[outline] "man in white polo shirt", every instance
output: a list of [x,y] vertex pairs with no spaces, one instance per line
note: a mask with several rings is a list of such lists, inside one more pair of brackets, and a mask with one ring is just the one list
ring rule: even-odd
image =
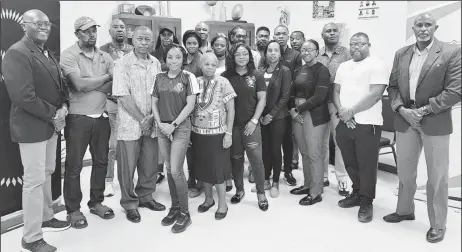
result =
[[389,73],[381,61],[369,55],[370,42],[367,34],[360,32],[353,35],[350,41],[350,52],[352,59],[341,64],[336,72],[333,101],[341,121],[336,128],[336,141],[341,151],[347,172],[352,182],[353,192],[344,199],[339,201],[338,205],[343,208],[348,208],[360,206],[357,219],[361,222],[371,222],[373,215],[373,208],[372,203],[375,196],[379,147],[381,135],[381,127],[383,123],[381,99],[384,91],[388,84]]

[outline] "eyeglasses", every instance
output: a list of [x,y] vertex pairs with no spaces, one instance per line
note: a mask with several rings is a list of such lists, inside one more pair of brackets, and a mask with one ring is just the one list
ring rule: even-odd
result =
[[241,35],[237,34],[239,35],[235,35],[235,38],[240,39],[246,39],[247,37],[247,35]]
[[47,28],[51,27],[52,24],[50,22],[46,21],[42,22],[44,21],[32,22],[25,21],[22,23],[29,23],[37,27],[43,27]]
[[350,43],[350,45],[349,43],[350,47],[354,48],[356,47],[361,48],[370,43]]
[[299,52],[306,54],[306,53],[310,53],[318,50],[316,49],[301,49],[301,51]]

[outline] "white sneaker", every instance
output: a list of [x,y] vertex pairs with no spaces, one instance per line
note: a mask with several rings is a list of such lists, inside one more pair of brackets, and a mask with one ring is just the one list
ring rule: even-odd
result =
[[112,182],[107,182],[105,183],[105,187],[104,196],[106,197],[110,197],[114,196],[114,183]]
[[[264,185],[264,190],[270,190],[271,188],[271,184],[269,180],[265,180]],[[253,186],[251,189],[251,192],[255,193],[256,191],[257,193],[256,186]]]
[[270,190],[270,196],[273,198],[277,198],[279,195],[279,183],[276,183],[274,181]]

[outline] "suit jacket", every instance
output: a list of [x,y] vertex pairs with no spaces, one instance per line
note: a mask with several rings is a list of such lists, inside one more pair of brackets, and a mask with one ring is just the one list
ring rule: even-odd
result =
[[[10,129],[12,141],[20,143],[32,143],[44,141],[50,139],[54,132],[54,128],[52,120],[55,113],[67,99],[67,92],[64,87],[61,71],[58,62],[52,53],[48,49],[49,59],[25,36],[23,38],[8,49],[3,60],[2,69],[7,90],[12,103],[10,113]],[[51,59],[55,64],[49,63]]]
[[[451,107],[461,101],[461,48],[457,46],[442,42],[435,38],[434,43],[423,65],[418,81],[415,101],[417,108],[430,104],[431,108],[433,112],[423,118],[420,123],[425,134],[434,136],[451,134],[453,130],[452,124]],[[413,49],[414,45],[409,45],[397,51],[395,55],[388,91],[391,101],[392,110],[396,112],[400,105],[410,108],[409,66],[414,52]],[[410,126],[406,120],[398,113],[396,113],[394,123],[395,130],[401,132],[405,132]]]
[[[291,85],[292,75],[289,68],[279,63],[276,67],[270,80],[267,89],[266,101],[266,105],[263,111],[262,116],[269,114],[273,116],[273,120],[276,120],[284,118],[290,115],[288,111],[287,103],[288,103],[290,96]],[[266,70],[264,68],[259,70],[264,74]]]

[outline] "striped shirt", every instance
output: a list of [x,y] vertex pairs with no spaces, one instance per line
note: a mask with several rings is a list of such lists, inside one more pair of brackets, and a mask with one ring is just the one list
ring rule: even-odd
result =
[[[117,60],[115,70],[113,82],[113,95],[117,97],[127,96],[131,96],[138,108],[144,116],[152,115],[151,96],[150,92],[153,88],[157,74],[161,72],[161,64],[155,57],[148,55],[148,64],[146,65],[139,61],[134,52],[132,52]],[[117,140],[123,140],[127,141],[138,140],[141,136],[141,132],[140,123],[126,111],[120,102],[118,103],[117,124]],[[157,137],[157,130],[154,122],[151,138]]]

